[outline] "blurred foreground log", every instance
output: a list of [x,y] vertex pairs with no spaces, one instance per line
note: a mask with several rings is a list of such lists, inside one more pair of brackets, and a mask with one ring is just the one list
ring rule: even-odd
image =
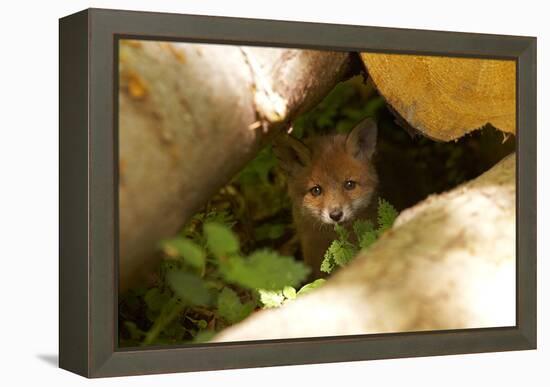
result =
[[414,331],[506,326],[514,326],[515,319],[515,154],[512,154],[478,178],[443,194],[431,196],[417,205],[401,213],[392,229],[382,236],[372,247],[327,281],[323,287],[278,309],[261,311],[242,322],[221,332],[214,341],[233,341]]
[[119,136],[120,278],[121,291],[152,272],[157,245],[160,240],[173,235],[189,218],[202,205],[255,155],[270,133],[281,129],[286,121],[319,102],[338,81],[342,80],[350,69],[350,55],[346,53],[285,49],[261,48],[122,40],[120,45]]
[[454,140],[489,123],[504,132],[515,134],[516,128],[515,114],[516,106],[516,73],[515,62],[511,60],[500,60],[369,53],[362,53],[361,56],[369,74],[379,91],[393,108],[409,125],[431,138],[446,141]]

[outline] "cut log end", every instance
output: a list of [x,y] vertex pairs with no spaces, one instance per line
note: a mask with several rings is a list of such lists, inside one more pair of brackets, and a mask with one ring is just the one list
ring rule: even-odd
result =
[[362,53],[361,56],[369,74],[379,91],[398,114],[410,125],[430,138],[446,141],[454,140],[489,123],[501,131],[514,134],[516,130],[515,108],[516,104],[516,63],[511,60],[502,60],[404,55],[392,54]]

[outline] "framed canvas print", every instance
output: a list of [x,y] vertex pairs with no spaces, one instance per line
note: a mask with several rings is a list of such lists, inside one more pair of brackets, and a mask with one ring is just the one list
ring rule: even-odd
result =
[[88,377],[95,377],[529,349],[536,349],[536,38],[524,37],[91,9],[60,19],[60,367]]

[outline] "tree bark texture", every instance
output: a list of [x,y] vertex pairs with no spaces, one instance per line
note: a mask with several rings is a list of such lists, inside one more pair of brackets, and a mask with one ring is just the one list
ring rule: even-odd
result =
[[515,223],[515,154],[512,154],[479,177],[446,193],[431,196],[417,205],[401,213],[392,228],[382,236],[373,246],[328,280],[322,288],[288,303],[277,309],[260,311],[242,322],[223,331],[216,337],[214,341],[232,341],[382,333],[412,331],[511,326],[515,325]]
[[460,138],[466,133],[479,128],[489,123],[504,132],[515,134],[516,128],[516,63],[511,60],[501,60],[388,54],[362,53],[361,57],[373,82],[395,112],[412,127],[428,137],[439,140],[448,141]]
[[119,169],[120,289],[124,290],[151,273],[156,262],[155,253],[159,241],[174,234],[211,196],[255,156],[270,134],[281,130],[288,120],[319,102],[350,70],[350,57],[348,53],[303,50],[124,40],[120,42],[119,81]]

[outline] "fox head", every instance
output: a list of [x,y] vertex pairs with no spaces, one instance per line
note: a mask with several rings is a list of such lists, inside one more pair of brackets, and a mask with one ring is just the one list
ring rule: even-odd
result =
[[274,150],[282,168],[288,175],[288,189],[294,208],[322,223],[329,224],[345,223],[355,220],[369,205],[377,185],[377,175],[372,162],[377,136],[377,127],[373,119],[366,119],[360,123],[347,135],[339,134],[313,137],[304,142],[286,134],[276,140]]

